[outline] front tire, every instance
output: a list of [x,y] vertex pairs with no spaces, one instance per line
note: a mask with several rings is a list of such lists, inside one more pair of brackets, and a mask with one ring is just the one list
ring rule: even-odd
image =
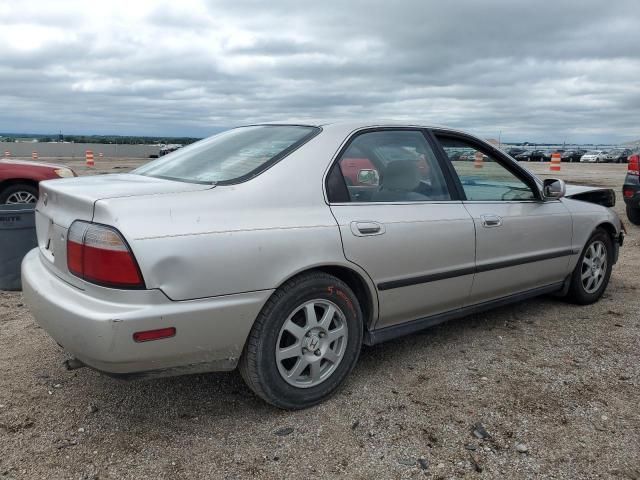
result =
[[38,198],[38,188],[32,185],[23,183],[17,183],[9,186],[0,192],[0,205],[5,204],[23,204],[36,203]]
[[582,252],[572,275],[567,298],[571,302],[582,305],[586,305],[594,303],[600,299],[607,287],[611,275],[613,260],[613,244],[610,235],[600,228],[595,231],[586,244]]
[[261,311],[249,335],[239,366],[240,373],[250,389],[267,402],[279,408],[292,410],[310,407],[325,400],[331,396],[355,366],[361,349],[363,334],[363,319],[358,299],[346,284],[334,276],[321,272],[312,272],[295,277],[276,290]]
[[627,204],[626,209],[627,216],[630,222],[636,225],[640,225],[640,208],[634,208],[628,205]]

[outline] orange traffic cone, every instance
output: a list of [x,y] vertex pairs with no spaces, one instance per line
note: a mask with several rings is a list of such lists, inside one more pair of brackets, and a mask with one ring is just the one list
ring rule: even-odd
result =
[[474,156],[474,168],[483,168],[483,153],[477,150]]

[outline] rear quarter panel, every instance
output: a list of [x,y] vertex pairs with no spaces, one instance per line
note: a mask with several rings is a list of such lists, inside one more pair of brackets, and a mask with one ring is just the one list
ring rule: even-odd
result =
[[[112,222],[105,218],[105,223],[113,224],[125,234],[138,261],[148,288],[161,288],[170,299],[179,300],[199,298],[275,288],[292,275],[306,268],[327,263],[344,263],[339,232],[333,217],[324,208],[272,208],[255,204],[248,208],[225,208],[220,206],[220,191],[187,196],[201,203],[198,212],[190,206],[179,208],[185,198],[172,198],[176,204],[169,211],[161,208],[147,208],[132,201],[129,206],[132,211],[143,208],[145,215],[137,226],[135,215],[117,218]],[[152,228],[144,229],[151,221],[165,227],[162,231]],[[102,218],[96,211],[96,220],[101,222]]]

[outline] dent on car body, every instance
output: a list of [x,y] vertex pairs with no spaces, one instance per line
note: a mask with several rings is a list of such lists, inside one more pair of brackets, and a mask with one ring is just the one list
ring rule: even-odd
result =
[[604,206],[609,208],[615,206],[616,199],[615,192],[609,188],[574,185],[567,185],[566,197],[575,199]]

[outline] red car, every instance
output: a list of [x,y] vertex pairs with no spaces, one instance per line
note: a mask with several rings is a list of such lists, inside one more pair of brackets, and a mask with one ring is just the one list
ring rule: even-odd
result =
[[59,165],[17,160],[0,160],[0,205],[7,204],[36,203],[38,196],[38,183],[43,180],[57,179],[57,178],[77,176],[74,171],[64,166]]

